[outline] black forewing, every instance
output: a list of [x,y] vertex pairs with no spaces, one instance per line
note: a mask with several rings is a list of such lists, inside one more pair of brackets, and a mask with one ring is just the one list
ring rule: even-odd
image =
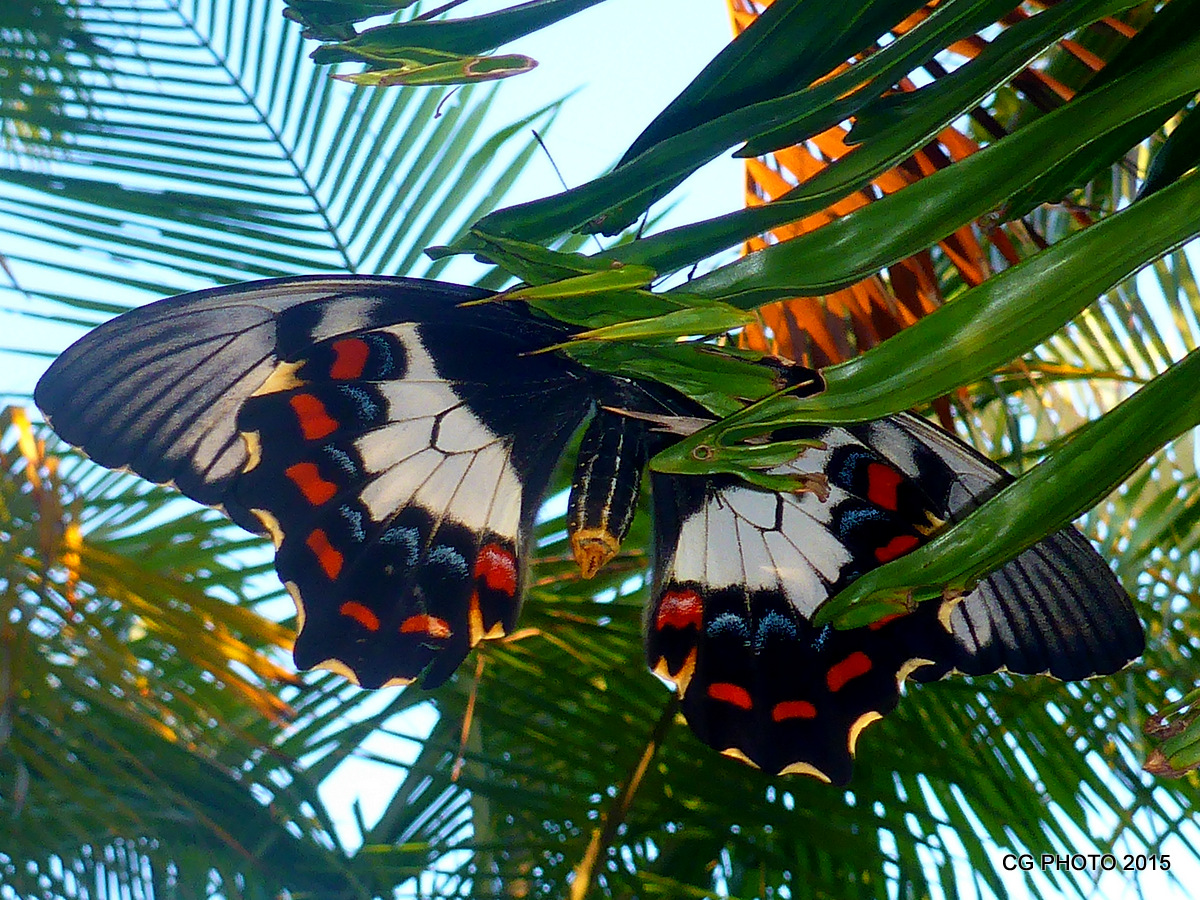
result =
[[566,337],[562,327],[533,318],[523,306],[492,304],[462,308],[459,304],[486,296],[474,288],[411,279],[307,277],[275,280],[187,294],[139,308],[94,330],[66,351],[41,380],[34,396],[59,434],[108,467],[124,466],[157,482],[171,482],[199,502],[222,506],[239,525],[271,534],[278,547],[277,568],[297,600],[303,624],[296,651],[301,666],[327,664],[369,685],[408,680],[428,669],[428,684],[447,678],[473,643],[511,629],[519,606],[532,518],[563,445],[592,407],[588,376],[555,354],[532,354]]
[[[303,276],[268,280],[192,292],[138,307],[94,329],[57,357],[35,388],[34,399],[58,434],[105,467],[129,469],[155,483],[171,483],[200,503],[224,506],[235,522],[252,530],[261,530],[259,523],[229,497],[229,485],[246,464],[246,449],[235,424],[241,404],[266,380],[280,359],[300,357],[308,344],[337,334],[395,322],[469,318],[500,331],[544,328],[506,307],[486,306],[466,315],[455,306],[487,295],[477,288],[417,279],[358,276],[338,278]],[[281,314],[289,312],[291,327],[281,327]]]

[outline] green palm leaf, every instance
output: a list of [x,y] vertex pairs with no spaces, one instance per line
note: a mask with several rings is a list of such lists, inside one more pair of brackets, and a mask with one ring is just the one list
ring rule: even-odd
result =
[[[47,290],[61,272],[78,272],[80,255],[102,259],[95,272],[112,284],[157,295],[213,283],[313,271],[430,272],[433,263],[420,264],[420,251],[431,239],[452,237],[516,175],[536,144],[509,153],[512,166],[492,165],[499,147],[530,122],[516,123],[491,137],[478,137],[495,93],[383,92],[342,86],[311,66],[297,28],[242,4],[213,1],[187,15],[170,6],[84,6],[80,15],[97,40],[110,49],[103,65],[83,66],[78,76],[89,84],[103,122],[79,122],[80,135],[66,143],[46,134],[30,141],[52,161],[39,168],[14,163],[0,169],[9,259],[21,287],[52,300],[94,309],[87,290]],[[138,41],[120,41],[132,28]]]

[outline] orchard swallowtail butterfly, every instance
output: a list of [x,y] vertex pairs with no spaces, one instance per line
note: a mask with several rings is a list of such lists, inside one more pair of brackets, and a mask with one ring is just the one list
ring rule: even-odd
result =
[[[488,295],[478,289],[416,279],[352,276],[287,278],[198,291],[137,308],[93,330],[62,354],[38,384],[34,397],[57,433],[106,467],[123,467],[224,511],[234,522],[275,542],[277,571],[299,608],[296,665],[335,670],[364,687],[447,680],[475,644],[514,629],[526,580],[533,521],[553,471],[572,436],[586,420],[568,514],[576,556],[588,576],[614,553],[630,522],[646,460],[667,437],[647,424],[657,416],[695,414],[696,406],[660,386],[599,374],[545,349],[562,342],[571,331],[515,302],[461,306]],[[656,557],[645,631],[649,668],[675,685],[691,728],[712,747],[772,772],[800,772],[845,784],[860,730],[897,706],[902,682],[1004,670],[1074,679],[1116,671],[1143,651],[1143,632],[1127,594],[1079,531],[1068,527],[1025,551],[956,602],[925,602],[908,614],[843,632],[810,624],[817,605],[864,572],[920,545],[939,524],[959,518],[1011,480],[1000,468],[920,418],[905,414],[850,427],[797,426],[815,445],[778,471],[819,475],[827,490],[773,494],[726,476],[651,476]]]

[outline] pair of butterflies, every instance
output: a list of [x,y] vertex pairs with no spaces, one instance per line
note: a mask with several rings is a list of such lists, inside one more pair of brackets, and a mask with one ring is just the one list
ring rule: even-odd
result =
[[[695,412],[690,401],[664,388],[591,372],[558,353],[536,353],[569,338],[570,329],[512,302],[462,306],[487,295],[477,289],[415,279],[293,277],[184,294],[133,310],[95,329],[63,353],[38,384],[34,398],[58,433],[104,466],[123,467],[225,511],[237,524],[274,540],[277,571],[298,605],[296,664],[336,670],[364,687],[447,680],[475,644],[514,629],[525,584],[533,521],[555,466],[585,419],[568,516],[575,555],[588,576],[616,551],[633,514],[646,460],[668,437],[647,426],[650,419]],[[918,417],[902,415],[856,426],[791,428],[814,446],[774,472],[815,475],[829,490],[775,494],[727,477],[651,475],[656,555],[645,637],[649,666],[676,686],[690,727],[712,747],[772,772],[806,773],[842,785],[849,780],[856,739],[864,727],[895,708],[904,679],[933,680],[948,673],[1045,672],[1066,680],[1114,672],[1142,652],[1144,637],[1129,598],[1091,546],[1074,527],[1054,534],[990,575],[968,595],[846,632],[814,627],[809,619],[820,604],[855,578],[926,541],[933,525],[959,518],[1010,480],[998,467]]]

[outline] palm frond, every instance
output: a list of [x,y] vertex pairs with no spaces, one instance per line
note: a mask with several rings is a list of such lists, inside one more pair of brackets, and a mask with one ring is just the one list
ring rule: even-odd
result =
[[[431,240],[450,240],[509,183],[535,146],[531,138],[523,151],[502,149],[530,123],[550,120],[547,109],[490,137],[481,135],[495,91],[380,91],[334,82],[307,60],[308,46],[274,7],[220,0],[190,4],[80,4],[80,21],[106,54],[102,63],[81,66],[78,76],[93,96],[98,118],[81,122],[69,142],[41,133],[28,141],[43,157],[11,156],[0,172],[0,228],[13,278],[10,304],[31,312],[64,315],[63,303],[81,311],[86,321],[137,300],[225,282],[314,271],[428,274],[434,265],[419,254]],[[120,303],[103,300],[120,288]],[[82,273],[79,259],[94,261]]]
[[[241,611],[185,654],[150,661],[172,696],[115,697],[132,653],[170,646],[188,626],[171,604],[148,604],[127,578],[155,587],[186,575],[179,595],[208,622],[222,609],[210,597],[241,593],[268,565],[237,540],[214,545],[210,522],[80,467],[91,542],[57,543],[59,608],[85,574],[119,597],[85,644],[98,675],[72,688],[98,715],[105,753],[91,753],[64,697],[36,695],[56,716],[26,729],[5,796],[42,803],[67,795],[76,760],[55,759],[52,740],[65,739],[86,764],[65,839],[30,858],[63,894],[82,893],[70,879],[157,865],[157,848],[113,836],[97,865],[76,851],[103,825],[95,809],[110,782],[124,787],[112,819],[145,834],[135,770],[217,840],[193,855],[167,840],[191,884],[247,878],[234,859],[260,836],[259,858],[295,874],[288,887],[329,896],[382,896],[402,881],[422,896],[586,895],[881,897],[1005,893],[1017,878],[1032,892],[1090,893],[1090,872],[1006,873],[1001,852],[1153,852],[1195,857],[1188,840],[1196,777],[1166,786],[1140,771],[1142,719],[1161,701],[1162,683],[1191,686],[1198,529],[1194,435],[1185,434],[1160,452],[1086,520],[1151,619],[1152,647],[1144,662],[1112,678],[1071,686],[1001,675],[912,688],[898,712],[865,734],[852,790],[766,776],[710,754],[680,724],[668,692],[645,671],[640,640],[649,536],[644,516],[617,561],[586,585],[567,565],[560,517],[540,526],[543,559],[518,632],[486,648],[443,689],[366,695],[325,675],[279,692],[293,718],[282,728],[223,708],[228,693],[255,696],[275,662],[263,649],[278,634]],[[74,327],[115,309],[79,271],[81,258],[129,292],[165,293],[222,281],[308,270],[411,271],[425,243],[448,240],[499,194],[475,188],[504,135],[460,152],[485,115],[488,97],[462,95],[438,118],[439,97],[334,86],[313,70],[298,37],[250,3],[216,0],[182,7],[81,5],[80,17],[112,57],[79,70],[100,114],[68,141],[40,132],[42,162],[13,157],[0,175],[0,221],[22,308]],[[841,10],[776,0],[775,16],[830,16],[791,84],[717,67],[667,112],[621,168],[588,186],[485,219],[503,232],[548,239],[580,225],[602,229],[629,221],[710,154],[749,139],[754,150],[861,114],[869,164],[852,177],[815,176],[754,210],[627,244],[607,256],[673,270],[856,193],[885,194],[866,183],[923,145],[925,161],[963,149],[934,139],[982,98],[980,142],[995,146],[947,169],[972,176],[901,190],[904,229],[870,206],[792,246],[767,241],[757,256],[688,287],[724,297],[729,287],[818,294],[868,276],[903,300],[961,301],[968,287],[1078,230],[1091,211],[1116,212],[1133,197],[1151,143],[1126,154],[1195,94],[1194,28],[1150,27],[1195,9],[1195,0],[1172,0],[1157,17],[1131,3],[1061,4],[1009,25],[1044,62],[1010,83],[1010,43],[961,67],[972,90],[891,92],[918,60],[922,31],[900,30],[860,70],[822,78],[923,3],[871,3]],[[949,385],[964,429],[1018,468],[1057,450],[1066,432],[1106,411],[1198,345],[1200,306],[1185,251],[1155,264],[1165,305],[1146,287],[1147,273],[1118,285],[1046,339],[1031,337],[1001,367]],[[315,796],[316,786],[370,764],[381,815],[353,807],[348,825]],[[952,45],[975,41],[993,0],[940,3],[933,32]],[[972,220],[999,204],[1021,213],[1087,183],[1063,204],[1031,211],[1001,235]],[[221,660],[218,643],[243,657],[231,674],[191,692],[177,686]],[[159,720],[210,711],[181,750]],[[901,383],[926,359],[916,352],[891,373]],[[243,568],[218,577],[215,557],[232,553]],[[274,584],[251,598],[261,610],[281,601]],[[761,282],[766,260],[787,263],[777,283]],[[770,64],[789,64],[790,47],[767,43]],[[50,654],[47,661],[81,678],[85,665]],[[830,332],[827,344],[847,356],[857,342]],[[165,518],[165,531],[136,523],[146,511]],[[884,338],[888,326],[860,321],[860,334]],[[67,613],[42,628],[69,638]],[[6,881],[21,869],[0,846]],[[148,748],[144,762],[121,750],[133,741]],[[1034,134],[1042,156],[1015,152]],[[1109,14],[1114,34],[1085,28]],[[891,265],[916,252],[910,270]]]
[[[283,660],[292,631],[275,623],[293,610],[272,572],[268,549],[173,494],[100,469],[55,447],[47,456],[16,413],[4,422],[6,517],[6,582],[24,628],[7,663],[6,720],[14,725],[3,748],[4,828],[0,833],[0,878],[24,897],[50,888],[65,897],[177,888],[189,895],[275,894],[283,887],[322,897],[377,897],[427,866],[427,849],[409,844],[349,858],[363,836],[347,832],[318,795],[317,784],[340,762],[371,757],[361,741],[421,697],[403,694],[355,723],[355,709],[370,697],[326,677],[303,685]],[[448,240],[501,197],[538,145],[521,132],[554,116],[551,108],[489,134],[495,91],[379,92],[332,81],[306,58],[308,48],[274,4],[215,2],[190,5],[79,3],[77,20],[98,53],[71,57],[78,85],[93,106],[64,105],[71,128],[29,130],[0,167],[0,230],[8,275],[7,306],[37,331],[18,340],[48,348],[61,346],[82,328],[151,296],[231,280],[316,270],[430,273],[437,264],[420,262],[419,251],[432,240]],[[33,379],[5,384],[9,391],[26,393]]]

